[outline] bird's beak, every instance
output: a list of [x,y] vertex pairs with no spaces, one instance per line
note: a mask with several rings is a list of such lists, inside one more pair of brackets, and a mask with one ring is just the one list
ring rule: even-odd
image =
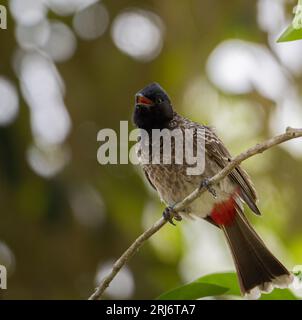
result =
[[148,98],[144,96],[145,95],[139,93],[139,94],[136,95],[136,106],[146,106],[148,107],[154,105],[154,102]]

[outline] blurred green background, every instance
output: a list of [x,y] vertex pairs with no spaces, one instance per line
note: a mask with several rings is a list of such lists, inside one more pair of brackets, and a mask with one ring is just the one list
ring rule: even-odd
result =
[[[166,89],[179,113],[196,121],[213,125],[234,155],[255,143],[285,130],[287,126],[302,127],[301,83],[302,79],[302,41],[276,44],[276,39],[290,22],[295,1],[269,0],[248,1],[196,0],[118,0],[114,1],[76,0],[0,0],[8,8],[8,30],[0,30],[0,261],[8,270],[8,290],[0,290],[0,298],[8,299],[86,299],[114,261],[147,226],[160,217],[163,209],[156,195],[146,183],[140,169],[130,164],[101,166],[97,161],[97,132],[105,127],[119,130],[119,121],[131,119],[135,93],[150,82],[157,81]],[[168,225],[152,238],[131,261],[108,290],[106,298],[137,299],[154,298],[165,291],[209,273],[235,269],[222,235],[215,228],[203,221],[184,221],[175,227]],[[244,162],[258,189],[262,218],[247,214],[269,247],[289,269],[302,262],[302,141],[297,139]]]

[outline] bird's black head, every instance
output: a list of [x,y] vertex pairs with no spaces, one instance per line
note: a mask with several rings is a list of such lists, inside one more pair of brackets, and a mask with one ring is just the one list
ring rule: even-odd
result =
[[147,130],[154,129],[161,129],[165,128],[173,117],[173,111],[169,97],[160,85],[156,83],[152,83],[141,90],[136,94],[135,99],[135,107],[133,119],[136,126],[143,129]]

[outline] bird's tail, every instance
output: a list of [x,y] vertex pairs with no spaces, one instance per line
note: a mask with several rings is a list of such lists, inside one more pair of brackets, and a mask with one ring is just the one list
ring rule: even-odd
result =
[[225,234],[232,253],[236,268],[242,293],[247,295],[249,298],[256,299],[261,295],[261,292],[268,292],[272,291],[273,287],[286,288],[293,280],[293,276],[277,259],[268,249],[241,212],[240,208],[237,208],[237,214],[232,224],[221,226]]

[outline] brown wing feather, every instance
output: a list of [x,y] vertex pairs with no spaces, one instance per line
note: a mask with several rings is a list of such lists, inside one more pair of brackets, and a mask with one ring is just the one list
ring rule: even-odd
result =
[[[256,204],[257,199],[257,195],[250,178],[246,172],[239,166],[231,172],[229,176],[233,182],[237,184],[240,187],[242,199],[245,201],[252,211],[258,215],[261,214]],[[221,168],[225,167],[232,158],[230,154],[222,142],[215,133],[212,128],[205,126],[206,132],[206,148],[210,157],[212,157],[215,161]]]

